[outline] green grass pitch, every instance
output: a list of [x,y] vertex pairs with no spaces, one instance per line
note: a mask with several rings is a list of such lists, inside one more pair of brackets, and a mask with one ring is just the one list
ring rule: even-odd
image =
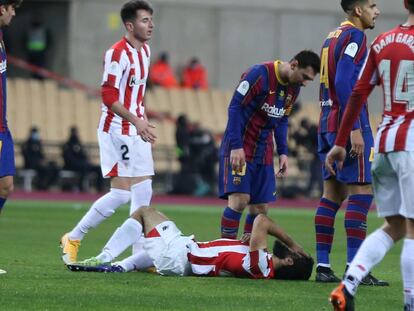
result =
[[[104,274],[84,273],[73,273],[65,268],[60,258],[60,250],[58,242],[62,234],[71,229],[90,206],[86,203],[77,203],[23,202],[10,200],[0,218],[0,267],[8,271],[6,275],[0,275],[0,310],[189,310],[331,310],[327,297],[334,285],[314,283],[314,276],[307,282],[238,279],[228,278],[164,277],[147,273]],[[402,244],[398,244],[374,270],[375,275],[390,282],[391,286],[387,288],[359,287],[356,303],[358,311],[369,310],[402,310],[402,285],[398,260]],[[219,237],[219,222],[222,209],[216,207],[156,206],[174,221],[185,234],[195,234],[198,240],[209,240]],[[269,214],[314,256],[314,247],[313,210],[275,208]],[[80,259],[96,255],[114,230],[127,216],[128,210],[124,206],[111,218],[89,233],[83,241],[79,255]],[[339,213],[336,224],[336,234],[332,256],[332,267],[341,276],[345,265],[345,244],[343,224],[343,213]],[[368,224],[371,232],[383,221],[376,217],[375,213],[371,213]]]

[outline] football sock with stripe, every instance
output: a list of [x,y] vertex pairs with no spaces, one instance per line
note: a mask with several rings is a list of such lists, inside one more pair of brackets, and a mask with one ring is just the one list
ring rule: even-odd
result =
[[221,221],[221,238],[237,239],[237,237],[239,226],[240,220],[242,213],[238,212],[234,210],[229,207],[226,207],[223,213]]
[[404,300],[405,310],[414,310],[414,240],[406,238],[404,241],[403,247],[401,255],[401,267],[403,279]]
[[250,214],[247,214],[244,227],[244,233],[249,233],[249,235],[252,231],[253,224],[255,219],[257,215],[258,214],[254,214],[248,213]]
[[115,211],[119,207],[129,201],[131,195],[130,191],[123,190],[121,189],[111,188],[109,192],[95,201],[87,213],[83,217],[75,227],[69,234],[69,240],[82,240],[83,238],[88,232],[90,228],[94,228],[104,221],[105,219],[110,217]]
[[382,229],[378,229],[367,237],[363,242],[350,265],[347,271],[343,282],[346,288],[351,295],[355,295],[358,286],[361,280],[370,272],[373,267],[381,261],[387,252],[391,249],[394,244],[393,239],[384,231]]
[[315,217],[316,246],[317,260],[317,264],[328,267],[330,266],[329,255],[331,251],[334,233],[334,227],[335,217],[340,205],[336,203],[325,198],[321,198]]
[[344,224],[346,232],[347,238],[347,263],[351,262],[366,236],[367,224],[367,215],[371,205],[373,199],[373,195],[365,194],[360,194],[356,195],[350,195],[348,198],[348,204],[345,215],[345,219]]

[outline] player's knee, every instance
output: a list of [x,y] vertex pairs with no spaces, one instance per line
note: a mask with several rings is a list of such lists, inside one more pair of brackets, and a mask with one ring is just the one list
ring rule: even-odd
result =
[[265,227],[265,225],[269,222],[269,218],[264,214],[260,214],[258,215],[257,215],[254,221],[254,226]]
[[236,211],[241,212],[245,209],[248,204],[250,200],[250,196],[248,194],[234,193],[229,196],[229,202],[228,204],[230,208]]
[[250,205],[249,208],[249,212],[252,214],[267,214],[268,210],[268,204],[259,204],[255,205]]
[[[386,221],[382,227],[382,231],[383,230],[396,242],[400,240],[405,237],[408,232],[407,231],[406,221],[404,217],[400,216],[394,216],[390,217],[386,217]],[[414,229],[413,232],[414,234]]]
[[156,212],[156,209],[152,207],[148,206],[143,206],[133,212],[130,217],[135,219],[136,220],[140,221],[144,218],[149,216],[148,215],[152,214]]
[[13,182],[6,182],[8,183],[3,183],[0,187],[0,197],[3,198],[8,198],[8,197],[14,189],[14,187]]

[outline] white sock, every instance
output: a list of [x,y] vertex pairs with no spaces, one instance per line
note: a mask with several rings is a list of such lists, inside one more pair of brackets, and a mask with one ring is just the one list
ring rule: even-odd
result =
[[404,290],[404,302],[405,306],[406,306],[404,310],[414,310],[414,240],[406,238],[404,241],[403,247],[401,255],[401,267],[403,280]]
[[143,181],[133,185],[131,188],[131,196],[130,215],[142,206],[149,206],[151,201],[152,195],[152,181],[151,179],[147,179]]
[[136,220],[132,218],[128,218],[114,233],[104,247],[101,254],[97,255],[98,259],[100,259],[105,262],[111,262],[130,246],[141,238],[142,230],[142,225]]
[[139,252],[128,257],[119,262],[115,263],[119,265],[127,272],[135,270],[144,270],[149,268],[153,266],[153,262],[152,260],[146,252]]
[[[151,201],[152,195],[152,179],[147,179],[139,183],[135,184],[131,187],[131,196],[130,215],[138,209],[143,206],[149,206]],[[137,243],[132,244],[132,254],[145,253],[143,247],[144,239],[140,239]],[[145,254],[141,255],[145,257]]]
[[87,213],[83,217],[75,227],[69,234],[69,239],[74,240],[82,240],[83,238],[88,232],[90,228],[94,228],[97,226],[107,218],[109,218],[115,211],[119,207],[129,201],[131,195],[130,191],[113,188],[109,192],[95,201]]
[[358,286],[360,282],[369,272],[375,265],[379,263],[394,244],[394,242],[390,236],[386,232],[381,229],[378,229],[366,238],[360,247],[355,257],[351,263],[344,279],[343,282],[347,290],[351,295],[355,295]]

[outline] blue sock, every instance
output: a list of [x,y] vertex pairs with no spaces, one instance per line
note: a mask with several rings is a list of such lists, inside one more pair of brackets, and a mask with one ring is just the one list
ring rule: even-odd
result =
[[340,205],[336,203],[325,198],[321,198],[315,217],[316,246],[317,260],[317,264],[330,265],[329,256],[332,246],[333,239],[334,233],[334,225],[336,214],[340,206]]
[[2,210],[4,206],[7,199],[3,198],[0,197],[0,212]]
[[249,214],[251,213],[247,214],[244,227],[244,233],[251,233],[252,231],[253,223],[257,215],[258,214]]
[[237,239],[238,230],[239,228],[239,224],[242,213],[235,211],[229,207],[226,207],[223,213],[221,221],[221,238]]
[[373,199],[373,195],[367,194],[362,194],[358,195],[352,195],[348,197],[348,204],[345,215],[345,219],[344,224],[346,232],[347,238],[347,263],[350,263],[352,261],[360,246],[366,237],[367,225],[366,226],[367,215]]

